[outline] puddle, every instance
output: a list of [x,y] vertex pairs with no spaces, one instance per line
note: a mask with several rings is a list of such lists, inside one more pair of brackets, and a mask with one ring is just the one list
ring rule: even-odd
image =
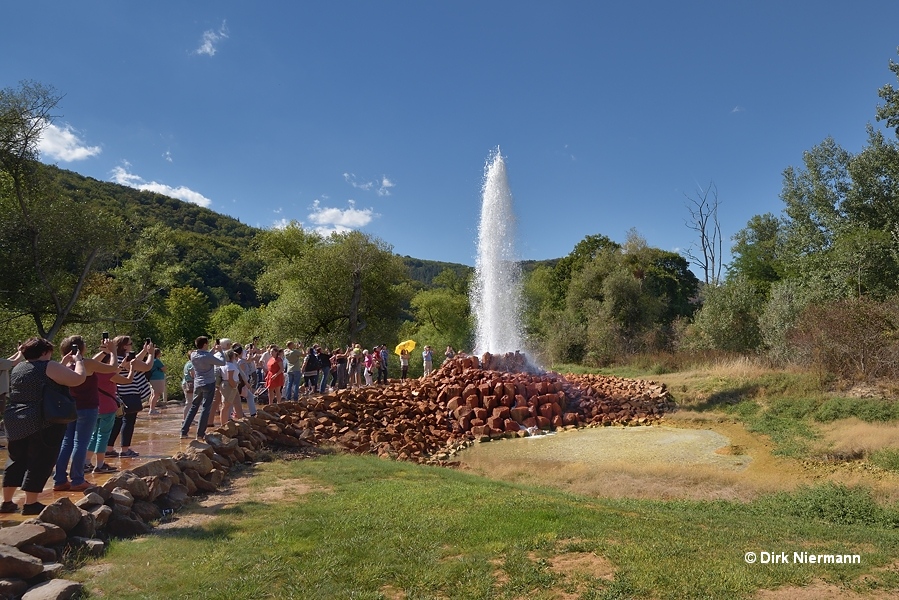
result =
[[610,427],[582,429],[555,434],[477,444],[462,452],[460,457],[464,463],[469,457],[488,456],[493,459],[570,463],[593,465],[627,462],[662,465],[708,465],[731,471],[740,471],[746,468],[751,460],[750,456],[721,453],[721,448],[731,448],[731,440],[713,430],[693,429],[682,429],[664,426],[646,427]]
[[[183,405],[170,404],[157,415],[149,415],[146,410],[139,414],[136,423],[131,448],[141,455],[136,458],[105,458],[106,462],[120,470],[131,469],[150,460],[169,457],[186,448],[191,439],[180,440],[180,428],[183,417]],[[64,496],[75,502],[83,496],[83,492],[56,492],[52,491],[53,479],[52,474],[38,500],[45,504],[49,504]],[[0,527],[16,524],[29,518],[18,513],[0,515]],[[104,484],[112,475],[87,474],[85,480],[98,485]],[[8,458],[6,450],[2,449],[0,453],[0,466],[5,466]],[[13,500],[22,506],[24,494],[18,489]],[[195,433],[195,425],[190,432]]]

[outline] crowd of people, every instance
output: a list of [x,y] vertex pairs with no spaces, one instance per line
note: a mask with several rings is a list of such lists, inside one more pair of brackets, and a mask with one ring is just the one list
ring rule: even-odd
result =
[[[153,369],[158,353],[150,340],[146,340],[140,352],[134,352],[131,336],[118,336],[112,340],[105,333],[96,353],[87,355],[85,341],[80,335],[66,337],[61,344],[61,361],[53,361],[54,344],[41,338],[32,338],[20,345],[16,353],[0,363],[0,399],[4,402],[3,421],[7,437],[8,462],[4,472],[0,513],[16,512],[20,508],[13,501],[14,494],[20,487],[26,496],[22,514],[35,516],[45,507],[37,500],[52,472],[55,491],[81,491],[92,485],[84,479],[87,473],[110,473],[118,470],[104,461],[110,457],[135,457],[139,454],[130,448],[137,415],[143,409],[143,402],[156,397],[147,376]],[[42,413],[42,398],[45,386],[54,386],[74,399],[77,418],[65,425],[45,423]],[[120,450],[114,448],[118,439]]]
[[[85,339],[78,335],[66,337],[60,346],[60,361],[53,360],[54,345],[45,339],[33,338],[19,345],[15,354],[0,361],[0,407],[7,436],[8,461],[3,478],[1,514],[20,510],[12,498],[19,488],[26,494],[22,514],[37,515],[45,506],[37,500],[52,473],[54,491],[81,491],[92,485],[84,479],[87,473],[114,473],[117,469],[105,461],[111,457],[137,458],[138,454],[131,447],[137,416],[148,402],[150,415],[159,413],[158,402],[165,397],[166,373],[158,348],[147,338],[138,352],[130,335],[111,338],[105,332],[96,351],[87,356]],[[244,416],[244,403],[250,416],[256,415],[257,406],[334,390],[388,383],[389,353],[386,344],[367,349],[357,343],[333,350],[314,343],[307,347],[289,340],[282,348],[273,343],[259,348],[257,338],[244,346],[227,339],[213,340],[200,335],[183,368],[181,384],[185,397],[181,437],[187,439],[196,420],[196,439],[203,439],[207,429]],[[44,386],[53,386],[69,394],[76,404],[77,419],[65,425],[45,423],[41,409]],[[426,345],[422,354],[425,376],[433,370],[433,349]],[[400,350],[401,380],[408,377],[410,351]],[[451,359],[455,352],[449,346],[444,356]]]
[[296,400],[300,397],[332,390],[387,383],[389,354],[385,344],[364,350],[359,343],[332,350],[315,343],[307,347],[289,340],[282,348],[273,343],[259,348],[257,338],[244,346],[229,339],[216,339],[211,347],[209,338],[202,336],[195,339],[195,349],[190,352],[182,372],[182,388],[189,401],[186,405],[181,432],[182,438],[188,438],[195,419],[199,413],[196,436],[201,439],[218,418],[220,423],[243,416],[244,402],[250,415],[255,415],[257,403],[265,404]]

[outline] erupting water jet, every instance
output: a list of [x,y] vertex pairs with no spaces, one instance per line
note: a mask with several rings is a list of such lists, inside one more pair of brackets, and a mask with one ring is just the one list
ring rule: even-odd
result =
[[512,203],[512,198],[503,157],[497,147],[486,167],[482,195],[482,205],[478,238],[478,250],[476,262],[476,275],[470,299],[476,322],[475,354],[487,353],[502,354],[522,350],[521,313],[521,272],[515,242],[515,219]]

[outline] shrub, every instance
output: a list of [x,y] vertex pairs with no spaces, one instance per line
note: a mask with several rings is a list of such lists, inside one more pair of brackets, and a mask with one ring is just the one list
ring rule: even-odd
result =
[[790,344],[809,366],[850,379],[871,379],[879,377],[895,377],[899,371],[899,303],[895,298],[884,302],[862,297],[821,304],[810,304],[802,313],[790,337]]
[[886,422],[899,420],[899,403],[892,400],[876,398],[828,398],[820,405],[814,413],[814,418],[821,422],[827,422],[854,417],[867,422]]
[[775,514],[779,514],[843,525],[859,524],[890,527],[899,527],[899,515],[896,511],[883,508],[877,504],[868,488],[858,486],[849,487],[842,484],[826,483],[821,485],[803,486],[791,493],[783,492],[766,496],[756,501],[756,507]]
[[705,299],[702,307],[697,313],[692,327],[685,341],[692,349],[720,350],[727,352],[748,352],[756,350],[760,345],[762,340],[759,325],[759,316],[762,306],[762,298],[756,286],[743,279],[738,279],[717,287],[706,286],[705,291]]
[[899,449],[885,448],[874,452],[870,455],[869,460],[871,463],[883,469],[895,472],[899,472]]

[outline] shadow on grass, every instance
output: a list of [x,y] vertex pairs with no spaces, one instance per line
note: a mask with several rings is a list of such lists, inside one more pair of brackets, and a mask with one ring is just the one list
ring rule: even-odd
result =
[[230,539],[237,530],[234,526],[225,523],[209,522],[208,524],[200,525],[194,525],[162,529],[157,529],[154,533],[161,538],[180,539],[188,539],[196,541],[221,541]]
[[761,387],[756,384],[750,384],[741,386],[725,389],[712,393],[708,398],[701,402],[684,406],[686,408],[700,412],[720,409],[726,407],[735,405],[745,400],[751,399],[757,395]]

